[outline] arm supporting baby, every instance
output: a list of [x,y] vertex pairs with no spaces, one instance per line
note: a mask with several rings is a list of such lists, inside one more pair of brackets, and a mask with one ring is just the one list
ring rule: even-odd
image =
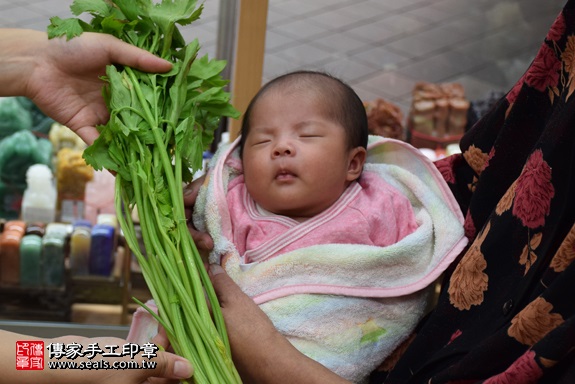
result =
[[230,339],[233,360],[243,380],[252,383],[272,383],[276,384],[297,382],[306,384],[323,383],[350,383],[326,368],[322,365],[299,352],[290,342],[277,331],[270,320],[251,298],[244,294],[220,266],[212,265],[210,269],[210,276],[219,299]]

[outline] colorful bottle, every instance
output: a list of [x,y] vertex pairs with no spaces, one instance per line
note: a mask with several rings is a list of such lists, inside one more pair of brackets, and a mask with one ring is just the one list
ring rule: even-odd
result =
[[24,235],[26,226],[24,222],[19,220],[14,220],[6,222],[4,230],[0,236],[0,282],[4,285],[18,285],[20,277],[20,244],[21,240]]
[[27,234],[22,239],[20,243],[20,285],[26,287],[35,287],[41,285],[42,253],[42,237],[36,234]]
[[27,186],[23,196],[21,217],[24,222],[36,222],[49,223],[55,221],[56,215],[56,209],[57,195],[52,172],[50,168],[44,164],[36,164],[29,167],[26,174]]
[[73,276],[85,275],[89,274],[89,261],[91,242],[91,228],[92,226],[90,222],[86,220],[82,220],[74,223],[72,233],[70,239],[70,268]]
[[113,261],[115,237],[115,228],[108,224],[97,224],[92,228],[91,235],[89,269],[90,274],[105,276],[110,276],[113,265]]
[[62,223],[49,223],[46,229],[46,232],[42,240],[42,282],[45,286],[54,287],[59,287],[63,285],[65,281],[65,267],[64,263],[65,257],[65,250],[67,238],[71,230],[71,225]]

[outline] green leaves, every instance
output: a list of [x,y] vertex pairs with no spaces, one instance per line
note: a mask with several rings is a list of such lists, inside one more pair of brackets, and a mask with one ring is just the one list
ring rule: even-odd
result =
[[105,16],[109,15],[112,8],[105,0],[76,0],[70,7],[72,13],[77,16],[81,15],[83,13],[89,13],[95,15]]
[[136,20],[140,18],[146,18],[149,12],[149,9],[151,5],[151,1],[133,0],[117,0],[113,2],[125,16],[127,20],[132,21]]
[[83,156],[87,163],[97,170],[107,169],[116,172],[120,171],[120,166],[114,160],[111,155],[114,151],[109,141],[107,141],[105,136],[101,135],[92,145],[85,149]]
[[203,4],[196,10],[196,0],[163,0],[162,2],[149,9],[149,16],[155,24],[159,25],[162,30],[166,33],[169,29],[173,28],[174,24],[187,25],[191,23],[199,18],[203,9]]
[[226,65],[226,61],[222,60],[209,60],[207,55],[205,55],[194,62],[190,70],[189,75],[191,78],[195,78],[205,80],[213,80],[220,79],[219,75],[222,72]]
[[48,27],[48,37],[51,38],[66,36],[67,40],[69,40],[74,37],[78,36],[85,31],[93,31],[89,24],[86,23],[79,19],[65,19],[63,20],[56,16],[50,19],[51,23]]

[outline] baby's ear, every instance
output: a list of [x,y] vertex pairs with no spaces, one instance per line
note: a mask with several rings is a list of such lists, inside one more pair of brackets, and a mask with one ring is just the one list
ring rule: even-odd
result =
[[366,149],[363,147],[355,147],[349,152],[348,163],[347,180],[352,181],[358,179],[362,172],[364,163],[365,163],[367,154],[366,153]]

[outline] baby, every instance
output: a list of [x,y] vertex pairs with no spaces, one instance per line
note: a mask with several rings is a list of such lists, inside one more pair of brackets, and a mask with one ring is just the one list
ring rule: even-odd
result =
[[[404,142],[380,137],[368,137],[366,112],[360,99],[350,87],[338,79],[324,73],[301,71],[281,76],[265,85],[252,100],[244,116],[241,138],[216,153],[195,205],[194,224],[199,230],[208,232],[214,240],[214,248],[209,257],[211,263],[219,263],[242,289],[261,307],[277,328],[299,350],[348,380],[365,383],[371,372],[407,338],[428,308],[434,282],[468,242],[463,235],[463,217],[441,174],[421,152]],[[139,317],[148,316],[147,312],[139,310]],[[136,336],[139,332],[133,328],[129,334]]]
[[348,380],[362,382],[412,331],[427,309],[431,285],[467,243],[463,233],[463,217],[443,178],[431,162],[416,149],[401,141],[368,136],[366,111],[359,97],[346,83],[325,73],[302,71],[281,76],[264,85],[251,102],[244,116],[240,139],[217,152],[211,164],[207,179],[196,202],[194,222],[197,228],[208,232],[215,241],[209,262],[220,263],[244,291],[258,303],[274,324],[298,349]]

